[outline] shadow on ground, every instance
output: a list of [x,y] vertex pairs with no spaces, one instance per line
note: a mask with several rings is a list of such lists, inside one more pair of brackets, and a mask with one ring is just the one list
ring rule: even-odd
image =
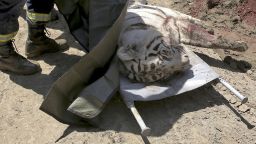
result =
[[[184,114],[197,111],[203,109],[210,107],[221,105],[226,105],[232,111],[236,114],[247,127],[248,129],[252,129],[254,126],[252,125],[237,112],[221,94],[214,90],[213,86],[205,86],[195,90],[176,96],[164,99],[158,101],[142,102],[137,102],[136,105],[145,122],[147,126],[151,128],[151,136],[161,136],[170,130],[173,126]],[[63,133],[63,135],[56,141],[58,141],[67,136],[71,133],[75,131],[80,132],[96,132],[108,130],[113,130],[119,132],[128,132],[140,135],[140,129],[135,120],[128,109],[122,101],[120,97],[116,96],[111,101],[106,107],[100,115],[99,120],[98,128],[93,128],[92,126],[82,127],[69,126]],[[147,137],[142,136],[144,143],[149,143]]]
[[213,67],[220,67],[218,68],[226,69],[230,71],[237,72],[245,73],[246,71],[251,69],[252,67],[252,65],[248,62],[244,60],[235,60],[237,59],[230,57],[232,56],[228,56],[223,60],[225,61],[218,60],[202,53],[195,52],[195,54],[196,54],[208,64]]
[[50,72],[49,74],[38,73],[34,75],[25,76],[21,76],[9,73],[10,80],[26,89],[30,89],[39,94],[45,96],[53,83],[63,74],[74,64],[82,57],[75,55],[67,55],[69,54],[58,52],[60,53],[55,53],[49,54],[42,56],[39,58],[49,65],[54,66],[55,66]]

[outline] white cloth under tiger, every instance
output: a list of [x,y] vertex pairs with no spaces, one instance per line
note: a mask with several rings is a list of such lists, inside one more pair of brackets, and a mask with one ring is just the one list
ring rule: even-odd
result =
[[131,82],[128,78],[124,77],[120,77],[120,92],[126,104],[129,106],[135,101],[146,101],[159,100],[168,97],[176,95],[189,91],[193,90],[206,84],[220,77],[219,76],[216,72],[214,72],[212,68],[194,53],[186,49],[188,53],[190,60],[191,68],[176,76],[164,83],[162,83],[158,82],[153,84],[147,85],[143,83],[135,83]]

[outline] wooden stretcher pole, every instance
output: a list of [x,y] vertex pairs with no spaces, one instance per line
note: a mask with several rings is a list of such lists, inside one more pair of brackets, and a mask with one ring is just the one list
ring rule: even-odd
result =
[[221,83],[233,93],[234,93],[236,97],[238,97],[241,101],[241,103],[246,103],[248,100],[248,98],[244,96],[236,90],[236,89],[223,79],[222,78],[218,78],[219,82]]
[[145,136],[148,136],[150,133],[151,129],[145,125],[145,124],[142,118],[136,108],[134,104],[131,104],[129,107],[129,108],[131,111],[136,120],[139,125],[141,129],[141,134]]

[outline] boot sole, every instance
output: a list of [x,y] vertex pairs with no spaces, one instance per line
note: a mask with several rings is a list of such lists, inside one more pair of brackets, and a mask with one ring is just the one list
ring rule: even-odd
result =
[[31,53],[25,53],[25,55],[26,55],[28,59],[32,59],[48,53],[52,53],[61,52],[65,51],[69,49],[69,45],[65,44],[66,45],[63,45],[59,48],[61,49],[50,49],[46,50],[38,51]]
[[49,50],[45,51],[40,51],[32,53],[27,53],[25,54],[27,57],[29,59],[38,57],[47,53],[55,53],[61,51],[59,50]]
[[0,71],[11,73],[18,75],[32,75],[37,73],[41,71],[41,69],[37,70],[39,71],[29,72],[25,72],[19,71],[11,70],[5,67],[0,67]]

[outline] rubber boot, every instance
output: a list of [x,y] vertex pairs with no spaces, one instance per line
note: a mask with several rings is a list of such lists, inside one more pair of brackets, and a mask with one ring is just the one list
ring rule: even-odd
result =
[[25,53],[28,58],[33,58],[41,55],[45,53],[53,53],[62,50],[67,49],[68,47],[66,40],[62,39],[56,40],[56,41],[50,38],[45,35],[45,25],[43,24],[30,24],[30,22],[28,22],[28,38],[26,42],[26,44]]
[[34,74],[40,71],[41,71],[41,69],[38,63],[32,62],[28,60],[22,56],[17,53],[14,49],[12,41],[7,41],[9,42],[1,43],[0,44],[0,70],[12,72],[18,74],[25,75],[29,75]]

